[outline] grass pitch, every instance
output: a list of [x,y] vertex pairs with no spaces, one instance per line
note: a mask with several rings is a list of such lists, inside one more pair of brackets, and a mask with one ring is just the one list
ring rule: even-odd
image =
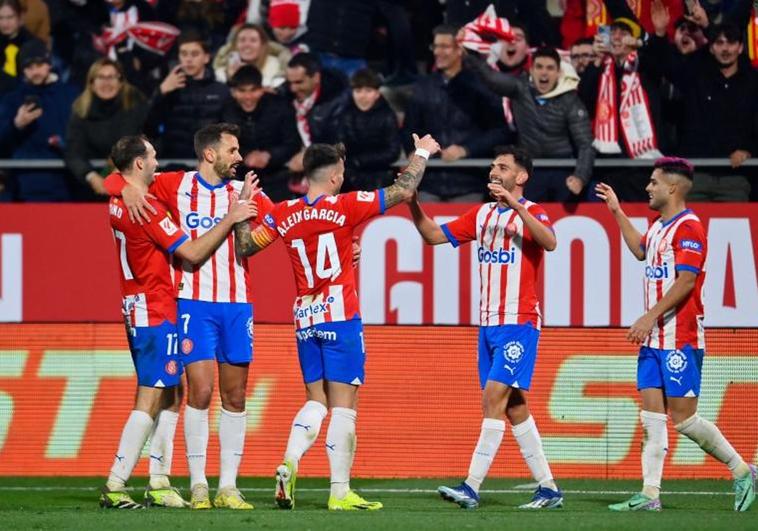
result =
[[[530,512],[517,509],[517,505],[528,501],[532,492],[521,480],[494,479],[486,481],[482,496],[482,506],[477,510],[464,510],[440,499],[436,492],[437,485],[456,485],[461,479],[375,480],[354,480],[351,485],[368,499],[383,501],[384,510],[368,513],[335,513],[327,511],[328,483],[326,479],[299,478],[295,511],[280,511],[273,506],[273,478],[244,478],[238,483],[245,495],[257,508],[253,511],[216,510],[193,512],[186,510],[156,509],[141,511],[101,510],[97,504],[102,478],[0,478],[0,530],[43,529],[152,530],[174,529],[189,530],[314,529],[373,529],[399,531],[407,529],[459,529],[578,530],[582,529],[645,530],[758,530],[758,500],[747,513],[734,513],[731,481],[693,480],[665,481],[662,499],[664,510],[660,513],[611,513],[606,504],[625,499],[639,488],[639,481],[561,480],[560,485],[564,491],[566,506],[562,509]],[[133,478],[134,498],[141,502],[145,478]],[[187,495],[187,479],[179,478],[174,483]]]

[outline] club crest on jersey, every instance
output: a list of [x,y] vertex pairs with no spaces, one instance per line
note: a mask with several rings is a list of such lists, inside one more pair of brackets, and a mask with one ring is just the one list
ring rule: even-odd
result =
[[658,252],[661,254],[665,253],[668,249],[669,245],[667,240],[663,239],[659,244],[658,248]]
[[167,235],[170,236],[176,233],[178,229],[171,219],[169,217],[165,217],[159,224],[160,226]]
[[182,340],[181,345],[181,350],[183,354],[187,355],[191,353],[194,347],[193,341],[188,338],[186,338]]
[[170,375],[176,375],[178,368],[177,362],[175,360],[171,360],[165,364],[165,372]]
[[504,355],[507,361],[513,363],[518,363],[522,358],[525,350],[521,342],[517,341],[510,341],[503,347]]
[[246,327],[247,333],[249,337],[252,341],[253,338],[254,332],[254,325],[253,318],[251,317],[247,320]]
[[680,350],[672,350],[667,354],[666,359],[666,365],[669,371],[673,373],[679,373],[683,372],[686,368],[688,364],[687,359],[684,353]]
[[375,197],[375,192],[362,191],[358,191],[357,196],[357,201],[366,202],[373,202]]

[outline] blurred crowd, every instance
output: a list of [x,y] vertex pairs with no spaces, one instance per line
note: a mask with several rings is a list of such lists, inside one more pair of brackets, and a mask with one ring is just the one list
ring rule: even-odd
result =
[[206,124],[221,121],[239,124],[243,166],[236,175],[255,169],[266,192],[276,201],[305,193],[301,153],[313,142],[342,142],[347,146],[346,189],[370,189],[391,184],[397,170],[392,165],[412,148],[411,132],[430,133],[440,142],[442,165],[429,168],[420,189],[422,201],[481,201],[489,171],[453,161],[490,158],[497,147],[517,143],[538,159],[576,159],[572,167],[538,166],[530,179],[525,195],[535,201],[579,202],[592,199],[593,182],[604,181],[614,186],[624,201],[645,201],[649,167],[597,165],[599,159],[653,159],[661,154],[729,160],[728,165],[698,168],[691,201],[745,201],[756,198],[755,167],[743,164],[758,151],[758,0],[204,0],[0,0],[0,159],[64,160],[66,171],[33,165],[0,171],[0,201],[89,201],[104,197],[103,179],[112,168],[92,166],[92,160],[105,159],[120,136],[144,132],[155,144],[164,168],[179,168],[181,160],[194,159],[193,133]]

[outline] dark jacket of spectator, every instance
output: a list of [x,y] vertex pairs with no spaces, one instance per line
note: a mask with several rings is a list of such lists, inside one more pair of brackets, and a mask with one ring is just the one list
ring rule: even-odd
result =
[[[36,86],[22,81],[15,90],[3,98],[0,104],[0,143],[9,147],[11,159],[62,159],[62,149],[65,144],[65,137],[72,104],[77,95],[75,88],[58,81],[56,74],[51,74],[50,81],[44,85]],[[70,193],[62,170],[38,170],[30,169],[15,171],[13,176],[16,188],[16,199],[23,201],[64,201],[70,199]],[[36,98],[42,111],[42,115],[23,129],[17,129],[14,122],[18,110],[28,97]]]
[[371,109],[362,112],[352,100],[347,106],[340,119],[338,139],[345,144],[347,149],[346,170],[346,178],[351,188],[361,190],[371,190],[389,185],[394,180],[391,165],[400,155],[401,145],[397,117],[384,98],[380,97]]
[[374,0],[312,0],[309,10],[307,22],[308,30],[305,40],[313,51],[337,55],[342,57],[357,58],[365,58],[367,50],[372,35],[371,28],[376,8]]
[[163,158],[195,158],[193,138],[195,132],[206,125],[218,121],[222,106],[229,97],[229,90],[227,86],[216,81],[211,69],[207,67],[204,76],[199,80],[188,78],[186,86],[164,95],[157,89],[151,99],[148,127],[161,133],[161,145],[158,151]]
[[85,176],[94,169],[90,163],[90,159],[107,159],[111,148],[120,137],[127,135],[134,135],[142,132],[148,109],[148,104],[144,97],[140,95],[140,102],[134,107],[125,111],[119,98],[105,101],[94,96],[90,110],[85,119],[72,113],[68,126],[65,158],[66,164],[75,177],[85,183]]
[[678,128],[679,144],[677,152],[683,156],[711,158],[725,158],[736,150],[744,150],[758,155],[758,75],[745,57],[740,57],[737,73],[728,78],[724,77],[707,48],[705,48],[684,57],[671,48],[669,57],[671,61],[667,76],[682,94],[683,113]]
[[510,98],[515,123],[518,133],[518,144],[527,149],[532,158],[577,158],[574,174],[586,184],[591,177],[594,160],[593,137],[592,130],[587,111],[575,89],[550,98],[542,98],[531,85],[526,75],[516,76],[501,73],[492,69],[482,60],[469,56],[466,60],[466,65],[479,73],[487,86],[497,94]]
[[[505,124],[501,99],[486,88],[475,73],[465,69],[448,81],[441,73],[433,73],[421,79],[414,85],[412,95],[406,107],[406,112],[403,139],[407,153],[413,153],[412,133],[432,135],[443,148],[452,145],[460,145],[466,149],[466,158],[491,157],[495,146],[507,144],[509,139]],[[484,193],[487,173],[478,168],[474,169],[451,167],[427,170],[427,177],[422,182],[420,188],[430,193],[447,198],[478,192]]]
[[[277,95],[265,93],[252,112],[245,112],[232,98],[226,102],[221,111],[220,120],[240,125],[240,152],[243,158],[252,151],[267,151],[271,156],[268,165],[263,169],[253,169],[260,178],[263,190],[274,200],[281,200],[288,197],[287,181],[288,176],[285,164],[301,148],[301,140],[295,124],[295,114],[290,103]],[[238,176],[243,175],[251,168],[244,167],[237,171]]]

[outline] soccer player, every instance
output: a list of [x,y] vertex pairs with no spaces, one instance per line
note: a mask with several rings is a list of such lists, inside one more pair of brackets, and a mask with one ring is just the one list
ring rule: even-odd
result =
[[364,367],[365,358],[364,339],[352,262],[352,234],[357,225],[412,197],[422,177],[428,157],[440,150],[438,143],[429,135],[420,138],[414,134],[415,149],[408,166],[391,186],[377,190],[339,194],[344,178],[344,145],[312,144],[304,152],[304,170],[310,186],[307,195],[299,199],[278,203],[244,243],[240,237],[241,252],[252,255],[278,238],[283,239],[288,249],[296,281],[297,295],[293,309],[299,360],[306,390],[307,401],[294,418],[283,462],[277,469],[275,498],[279,508],[292,509],[295,503],[294,490],[299,461],[316,439],[329,406],[331,417],[326,438],[327,453],[330,465],[331,485],[328,506],[329,510],[377,510],[383,506],[380,502],[367,501],[349,488],[350,472],[356,447],[355,427],[358,388],[365,382]]
[[[253,352],[253,312],[247,259],[235,252],[235,233],[250,234],[249,222],[242,222],[236,228],[208,259],[197,265],[181,259],[174,264],[178,273],[178,338],[188,384],[184,426],[192,495],[190,503],[192,509],[209,509],[213,506],[235,509],[253,509],[236,487],[236,478],[243,453],[246,430],[246,392],[249,367]],[[250,178],[243,192],[243,182],[232,180],[241,161],[238,138],[239,129],[236,125],[222,123],[206,126],[195,133],[194,144],[198,162],[198,171],[159,173],[148,191],[164,203],[183,231],[193,240],[208,232],[225,217],[237,193],[250,198]],[[214,367],[218,366],[221,412],[219,425],[220,473],[217,495],[211,505],[205,471],[209,429],[209,407],[214,386]],[[131,214],[145,198],[142,192],[125,184],[118,174],[113,174],[104,182],[110,193],[121,193]],[[268,212],[273,205],[262,192],[251,196],[257,207],[259,216]]]
[[636,230],[622,209],[612,188],[602,183],[596,186],[597,196],[604,200],[619,226],[626,244],[638,260],[645,260],[645,313],[630,327],[627,337],[633,344],[641,344],[637,364],[637,384],[642,400],[640,419],[644,430],[642,456],[643,487],[641,492],[620,503],[609,505],[612,511],[660,511],[662,507],[659,496],[663,466],[668,447],[667,409],[677,430],[699,445],[704,451],[728,466],[734,478],[735,498],[734,511],[746,511],[755,499],[756,467],[745,462],[714,424],[696,414],[701,382],[701,372],[705,349],[703,291],[707,245],[705,231],[699,219],[685,204],[685,199],[691,188],[694,168],[689,161],[674,156],[657,159],[646,190],[649,196],[649,207],[659,214],[644,236]]
[[527,396],[536,360],[541,323],[541,314],[536,292],[537,273],[545,251],[553,251],[558,244],[550,221],[543,208],[523,197],[523,190],[532,172],[532,161],[525,149],[519,148],[505,148],[493,161],[490,168],[488,189],[495,201],[476,206],[457,219],[441,226],[427,216],[415,198],[410,204],[414,223],[427,244],[436,245],[450,243],[455,247],[469,241],[475,241],[478,248],[480,283],[480,324],[478,346],[478,363],[480,384],[483,391],[483,419],[479,439],[473,453],[467,478],[456,487],[440,486],[438,491],[443,498],[467,509],[478,508],[480,501],[479,490],[498,451],[505,429],[505,418],[511,423],[513,435],[538,486],[530,502],[519,507],[526,509],[559,508],[563,503],[562,493],[556,485],[543,451],[541,439],[527,403]]
[[[107,508],[134,509],[143,507],[131,498],[124,488],[148,436],[152,436],[151,453],[151,480],[145,495],[145,505],[182,507],[187,505],[176,489],[171,487],[168,480],[179,399],[177,392],[183,370],[178,354],[175,293],[168,258],[172,254],[192,263],[202,263],[225,239],[235,224],[256,216],[257,206],[255,202],[241,202],[234,200],[229,212],[214,228],[191,242],[162,204],[151,201],[156,214],[149,222],[141,225],[130,220],[121,197],[112,197],[109,206],[110,216],[121,274],[120,281],[123,300],[122,307],[130,349],[137,374],[138,383],[135,405],[123,430],[115,460],[100,499],[100,505]],[[121,138],[112,149],[111,158],[127,183],[145,193],[152,181],[157,164],[155,148],[142,136],[127,136]],[[156,453],[160,453],[162,470],[156,470],[153,462]]]

